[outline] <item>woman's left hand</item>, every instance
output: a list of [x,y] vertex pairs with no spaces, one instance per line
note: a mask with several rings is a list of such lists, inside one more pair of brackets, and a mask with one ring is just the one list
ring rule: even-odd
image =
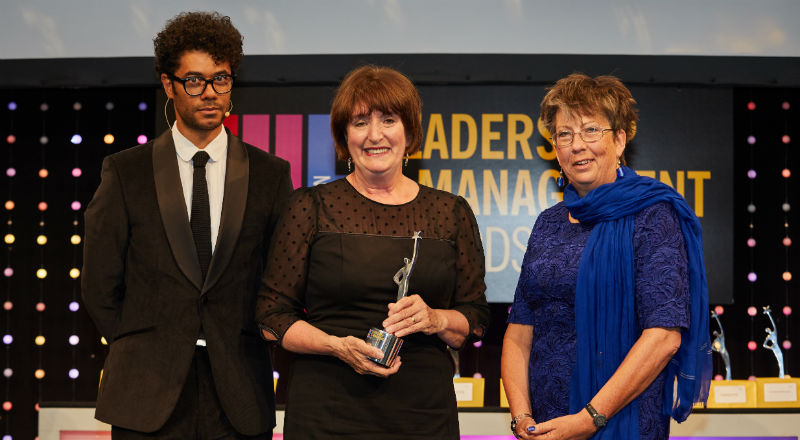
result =
[[576,414],[571,414],[552,419],[546,422],[540,423],[535,425],[535,429],[532,433],[534,438],[543,440],[556,439],[582,440],[587,439],[596,433],[597,429],[594,425],[591,416],[583,410]]
[[415,294],[401,298],[398,302],[389,304],[388,318],[383,321],[383,326],[386,331],[398,337],[401,337],[418,332],[422,332],[427,335],[436,334],[447,328],[448,323],[446,315],[440,311],[429,307],[419,295]]

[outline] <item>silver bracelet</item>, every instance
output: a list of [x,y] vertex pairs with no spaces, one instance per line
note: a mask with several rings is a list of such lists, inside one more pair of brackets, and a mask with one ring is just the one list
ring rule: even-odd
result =
[[533,418],[532,414],[528,413],[523,413],[518,415],[513,418],[510,424],[510,427],[511,431],[515,438],[520,439],[521,437],[517,434],[516,430],[516,426],[519,421],[527,417],[533,419]]

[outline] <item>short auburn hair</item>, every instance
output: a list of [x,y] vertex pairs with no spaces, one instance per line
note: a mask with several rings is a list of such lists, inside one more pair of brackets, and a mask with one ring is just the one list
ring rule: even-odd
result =
[[405,75],[391,68],[372,65],[366,65],[349,71],[338,88],[332,104],[330,116],[331,129],[338,159],[343,160],[350,156],[347,146],[347,127],[356,111],[361,111],[365,106],[368,113],[377,110],[386,113],[396,113],[402,121],[405,131],[407,144],[406,153],[411,155],[420,149],[422,141],[421,100],[415,86]]
[[229,17],[221,15],[217,12],[183,12],[169,20],[164,27],[153,40],[155,56],[155,69],[157,73],[175,74],[180,62],[180,58],[184,52],[194,50],[208,53],[215,63],[228,62],[231,68],[231,72],[235,73],[239,67],[243,56],[243,37],[233,25]]
[[574,73],[557,81],[548,91],[541,103],[540,116],[545,127],[553,137],[555,132],[556,116],[559,111],[568,115],[582,115],[601,114],[609,121],[610,127],[615,132],[621,129],[625,131],[628,140],[632,139],[635,132],[638,110],[636,106],[636,102],[628,88],[617,78],[613,76],[598,76],[593,78],[581,73]]

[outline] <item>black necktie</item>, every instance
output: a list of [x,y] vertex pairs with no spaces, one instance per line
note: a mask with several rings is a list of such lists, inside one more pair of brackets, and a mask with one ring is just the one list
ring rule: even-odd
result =
[[191,213],[190,225],[202,273],[203,281],[205,281],[212,254],[209,198],[208,193],[205,167],[209,159],[209,155],[203,151],[199,151],[194,155],[193,160],[194,168],[193,179]]

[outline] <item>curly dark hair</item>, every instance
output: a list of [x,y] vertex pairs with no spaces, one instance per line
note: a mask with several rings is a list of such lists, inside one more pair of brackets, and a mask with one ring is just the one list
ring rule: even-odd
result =
[[233,25],[229,17],[221,15],[217,12],[183,12],[169,20],[161,32],[154,38],[155,66],[157,73],[174,74],[178,67],[181,55],[188,50],[197,50],[209,53],[215,63],[229,62],[233,73],[237,71],[243,56],[242,46],[243,42],[243,37]]

